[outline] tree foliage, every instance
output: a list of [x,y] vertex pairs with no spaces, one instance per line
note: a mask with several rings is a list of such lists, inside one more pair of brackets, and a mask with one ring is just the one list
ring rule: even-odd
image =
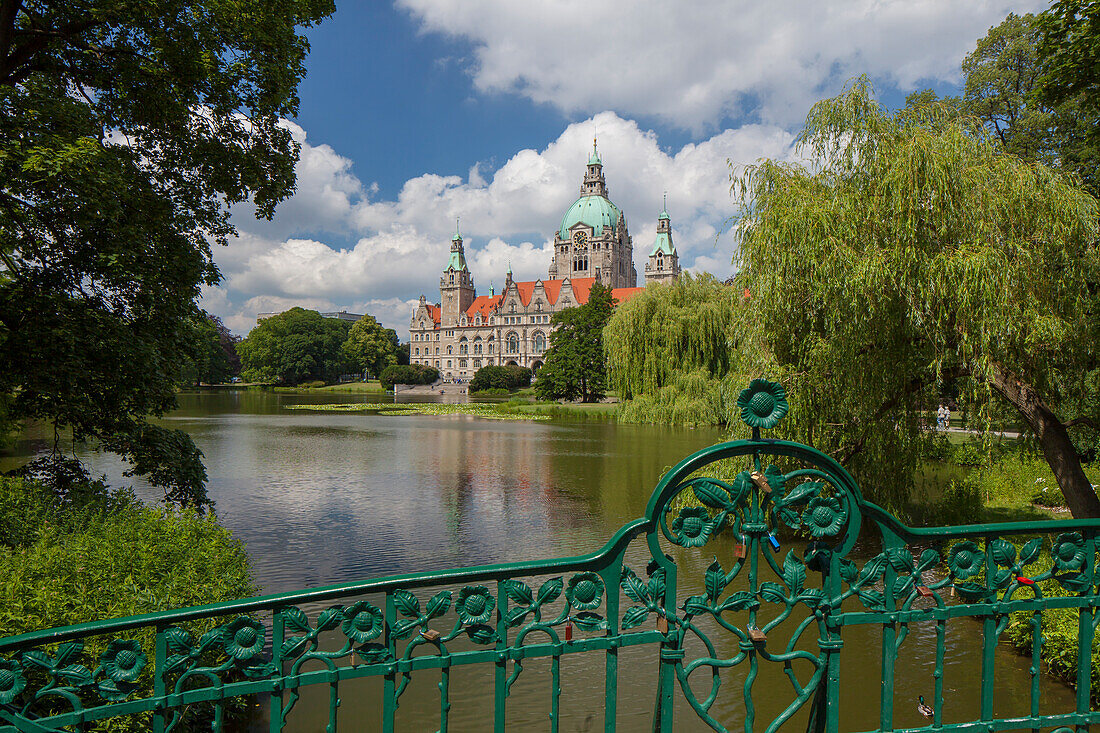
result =
[[588,301],[584,305],[559,311],[552,316],[551,323],[555,328],[550,335],[550,347],[546,354],[544,365],[540,370],[535,387],[538,399],[561,399],[593,402],[602,398],[607,390],[607,371],[603,345],[603,330],[611,316],[614,302],[609,288],[597,282],[591,288]]
[[[976,47],[963,61],[964,97],[939,99],[931,90],[916,91],[906,99],[909,107],[939,103],[944,110],[978,118],[1006,152],[1059,167],[1080,177],[1094,195],[1100,194],[1100,106],[1094,105],[1078,62],[1068,62],[1057,50],[1056,36],[1065,44],[1079,43],[1087,34],[1074,10],[1064,7],[1081,3],[1061,3],[1040,16],[1011,14],[977,41]],[[1060,16],[1054,14],[1059,5],[1063,5]],[[1093,38],[1098,37],[1100,30],[1093,30]],[[1079,55],[1080,49],[1065,54]]]
[[180,380],[183,384],[195,385],[200,384],[221,384],[240,374],[240,360],[236,350],[237,343],[242,339],[229,331],[218,317],[203,312],[200,317],[193,319],[191,325],[193,330],[192,343],[194,352],[191,358],[184,363]]
[[1042,70],[1039,86],[1044,102],[1064,112],[1060,115],[1061,158],[1064,166],[1080,176],[1094,195],[1100,196],[1100,3],[1095,0],[1056,0],[1048,10],[1038,16],[1037,23],[1039,32],[1038,49]]
[[237,346],[242,366],[242,376],[246,381],[271,383],[275,382],[292,386],[304,381],[320,380],[326,382],[336,381],[347,369],[345,345],[350,328],[346,321],[322,317],[318,312],[297,307],[277,315],[261,320]]
[[[163,443],[143,420],[172,408],[181,365],[191,354],[189,322],[201,316],[195,304],[201,288],[220,279],[211,257],[210,243],[224,244],[233,231],[228,219],[230,204],[252,202],[258,215],[270,217],[277,202],[293,192],[297,147],[281,119],[295,115],[307,44],[296,27],[314,23],[333,11],[332,0],[290,0],[255,11],[249,4],[196,0],[152,0],[138,4],[116,0],[79,0],[61,3],[0,0],[0,393],[12,395],[11,419],[42,418],[72,429],[75,438],[99,437],[103,446],[124,453],[144,443],[145,453]],[[175,459],[172,454],[153,459],[154,464]]]
[[475,374],[469,385],[469,392],[473,393],[490,389],[510,391],[529,387],[532,379],[532,369],[515,365],[489,365],[480,368]]
[[797,392],[789,430],[832,453],[855,472],[874,497],[893,508],[901,508],[928,440],[920,412],[944,378],[967,376],[972,402],[985,405],[992,396],[1010,403],[1034,432],[1075,516],[1098,516],[1100,505],[1071,446],[1058,406],[1079,388],[1080,377],[1095,355],[1096,327],[1089,284],[1098,280],[1097,201],[1050,168],[1006,154],[980,123],[933,105],[890,114],[875,102],[864,78],[837,97],[815,104],[797,143],[808,164],[765,162],[749,167],[733,184],[745,212],[738,228],[740,276],[752,292],[751,310],[764,324],[766,339],[788,385]]
[[418,385],[432,384],[439,380],[440,374],[436,368],[418,364],[410,365],[392,365],[383,370],[380,376],[380,383],[386,389],[392,389],[395,384]]
[[757,347],[752,324],[745,322],[742,291],[705,274],[696,278],[685,272],[675,283],[654,285],[617,308],[603,332],[611,381],[623,402],[618,419],[628,422],[725,425],[737,420],[736,399],[744,385],[763,370],[767,352]]
[[367,372],[377,377],[386,367],[398,364],[398,349],[400,345],[396,331],[382,327],[373,316],[365,315],[352,325],[347,339],[343,347],[348,366],[355,371]]

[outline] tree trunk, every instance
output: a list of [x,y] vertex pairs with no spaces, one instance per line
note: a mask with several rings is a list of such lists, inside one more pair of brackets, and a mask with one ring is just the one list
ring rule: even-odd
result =
[[1042,399],[1031,385],[1026,383],[1017,375],[1000,365],[994,364],[992,386],[1006,399],[1017,408],[1037,436],[1047,461],[1051,468],[1074,518],[1100,518],[1100,501],[1084,472],[1065,425]]

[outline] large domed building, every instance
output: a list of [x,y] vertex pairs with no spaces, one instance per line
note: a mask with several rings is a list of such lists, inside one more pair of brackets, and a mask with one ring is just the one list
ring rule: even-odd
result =
[[[601,160],[594,143],[577,200],[567,209],[554,236],[554,255],[545,280],[515,282],[509,269],[501,293],[478,296],[465,259],[462,237],[457,230],[452,240],[449,260],[440,280],[440,303],[431,305],[422,294],[410,321],[411,363],[436,367],[445,381],[468,381],[481,366],[511,364],[540,369],[549,343],[552,313],[586,303],[591,286],[598,281],[610,288],[617,305],[640,293],[633,258],[633,244],[623,212],[610,200]],[[646,283],[673,281],[680,271],[669,215],[663,210],[658,219],[657,234],[646,265]]]

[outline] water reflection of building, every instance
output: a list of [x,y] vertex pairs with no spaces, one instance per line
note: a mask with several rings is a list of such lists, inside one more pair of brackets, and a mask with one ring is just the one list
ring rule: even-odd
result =
[[[410,328],[412,362],[437,367],[445,380],[469,379],[481,366],[515,364],[536,369],[541,368],[552,328],[550,321],[555,312],[586,303],[593,283],[599,282],[611,288],[613,298],[620,304],[640,292],[633,260],[633,244],[623,212],[610,200],[600,158],[594,144],[577,201],[566,211],[554,236],[554,255],[545,280],[514,282],[509,268],[502,293],[478,296],[465,257],[462,237],[457,231],[452,239],[450,258],[440,280],[440,303],[430,305],[423,294],[413,313]],[[645,270],[645,282],[668,282],[678,277],[680,269],[668,211],[662,211],[658,219],[656,235]]]

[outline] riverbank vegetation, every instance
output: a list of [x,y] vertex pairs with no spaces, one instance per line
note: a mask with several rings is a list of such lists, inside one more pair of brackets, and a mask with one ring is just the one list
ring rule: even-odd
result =
[[513,365],[498,366],[490,365],[479,368],[469,384],[469,394],[507,394],[522,389],[531,387],[532,369]]
[[[0,637],[53,627],[242,598],[256,593],[244,547],[209,513],[145,505],[127,491],[109,489],[100,481],[91,479],[75,461],[63,460],[61,466],[35,471],[29,477],[0,476],[0,615]],[[143,731],[151,728],[147,715],[112,721],[109,731]],[[134,633],[150,661],[155,651],[152,630]],[[84,649],[85,658],[98,659],[105,649],[106,639],[95,639]],[[152,690],[151,663],[135,682],[149,694]],[[191,714],[184,730],[209,730],[209,724]],[[231,709],[237,717],[244,707],[236,702]],[[207,628],[193,628],[199,635]]]

